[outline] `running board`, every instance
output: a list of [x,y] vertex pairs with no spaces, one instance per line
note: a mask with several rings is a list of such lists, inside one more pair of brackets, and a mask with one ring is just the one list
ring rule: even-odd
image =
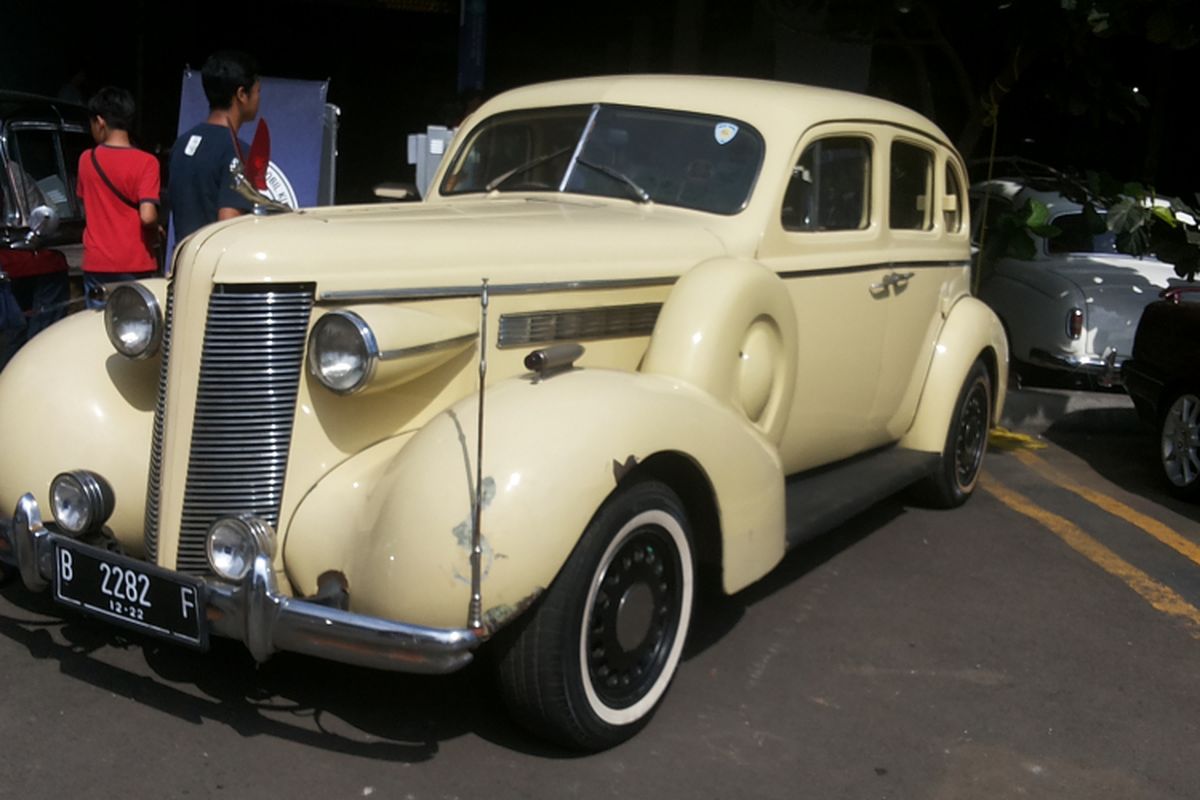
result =
[[892,446],[845,462],[789,476],[786,481],[787,548],[791,549],[815,536],[828,531],[880,501],[896,493],[930,474],[938,467],[940,454],[915,451]]

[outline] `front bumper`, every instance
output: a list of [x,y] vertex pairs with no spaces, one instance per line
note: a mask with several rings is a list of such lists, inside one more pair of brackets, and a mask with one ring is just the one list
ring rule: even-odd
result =
[[[472,661],[472,651],[486,639],[486,629],[444,629],[404,624],[359,614],[280,594],[269,557],[259,554],[245,580],[235,584],[205,577],[206,613],[202,623],[210,633],[242,641],[257,661],[264,661],[276,650],[301,653],[339,662],[386,670],[419,673],[449,673]],[[11,520],[0,519],[0,561],[15,565],[26,588],[35,591],[49,590],[54,579],[53,542],[62,536],[46,526],[34,496],[23,495]]]

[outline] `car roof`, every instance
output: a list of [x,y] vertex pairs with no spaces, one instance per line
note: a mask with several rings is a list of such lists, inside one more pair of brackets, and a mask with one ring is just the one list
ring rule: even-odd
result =
[[688,111],[732,118],[752,125],[769,140],[781,136],[791,139],[814,124],[834,120],[865,120],[886,122],[918,131],[950,147],[949,139],[935,124],[915,111],[885,100],[850,92],[785,82],[729,77],[682,75],[618,75],[564,80],[530,85],[502,93],[483,105],[474,116],[476,121],[492,114],[523,108],[595,103],[607,103]]
[[30,93],[7,90],[0,90],[0,123],[16,119],[57,123],[67,123],[86,127],[88,122],[88,113],[85,107],[63,100]]
[[[1018,208],[1028,200],[1038,200],[1047,206],[1053,214],[1080,213],[1083,209],[1082,205],[1066,197],[1056,190],[1030,187],[1020,180],[1009,178],[995,178],[989,181],[979,181],[970,186],[970,195],[978,197],[986,193],[993,197],[999,197],[1009,201]],[[1104,209],[1098,209],[1102,214]]]

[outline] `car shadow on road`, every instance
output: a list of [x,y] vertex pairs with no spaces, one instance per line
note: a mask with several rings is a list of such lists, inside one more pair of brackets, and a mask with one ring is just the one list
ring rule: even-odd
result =
[[767,575],[734,595],[723,595],[712,575],[698,597],[695,618],[684,655],[685,661],[699,654],[717,642],[733,629],[749,608],[788,586],[892,522],[906,512],[903,495],[882,501],[834,529],[802,543],[788,552],[780,563]]
[[1043,437],[1089,464],[1103,478],[1126,491],[1144,498],[1190,520],[1200,523],[1200,507],[1174,497],[1166,489],[1158,459],[1156,434],[1150,426],[1142,422],[1133,408],[1094,408],[1071,412],[1054,421],[1043,433]]
[[[15,614],[0,609],[0,635],[26,649],[33,658],[57,661],[62,674],[193,724],[221,724],[245,738],[268,736],[303,746],[378,760],[415,763],[435,758],[443,741],[472,734],[506,749],[546,758],[573,758],[582,754],[545,744],[511,723],[496,687],[486,646],[476,661],[457,673],[441,676],[410,675],[355,667],[282,652],[258,665],[240,643],[214,638],[208,652],[200,653],[124,631],[63,609],[46,594],[31,593],[15,583],[0,589],[0,595]],[[726,635],[752,606],[814,570],[904,513],[902,502],[889,499],[833,531],[793,549],[769,575],[734,596],[725,596],[715,587],[702,587],[683,660],[687,662]]]
[[[444,676],[397,674],[334,663],[283,652],[258,665],[239,643],[215,638],[208,652],[200,653],[122,631],[61,609],[45,595],[31,593],[16,584],[0,589],[0,596],[20,613],[0,613],[0,635],[24,647],[33,658],[58,661],[62,674],[194,724],[222,724],[243,737],[267,736],[309,747],[378,760],[415,763],[435,758],[442,742],[471,733],[502,747],[549,758],[567,755],[528,736],[509,721],[485,664],[474,663],[457,673]],[[110,651],[140,651],[146,671],[133,655]]]

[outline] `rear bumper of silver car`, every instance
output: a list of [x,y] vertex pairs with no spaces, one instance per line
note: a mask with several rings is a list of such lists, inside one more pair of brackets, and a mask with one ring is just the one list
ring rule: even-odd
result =
[[[208,577],[202,579],[206,612],[201,622],[206,632],[242,641],[257,660],[263,661],[276,651],[296,652],[335,661],[385,670],[420,673],[449,673],[472,661],[472,652],[486,637],[486,630],[434,628],[393,622],[281,594],[269,557],[259,553],[245,579],[235,584]],[[28,590],[41,591],[49,589],[55,580],[54,540],[67,538],[44,523],[39,506],[31,493],[22,497],[11,520],[0,518],[0,561],[15,567]],[[86,547],[74,541],[72,547]],[[105,551],[93,548],[99,556]]]
[[1035,348],[1030,351],[1030,364],[1084,376],[1094,380],[1101,387],[1115,387],[1121,385],[1121,368],[1126,358],[1110,348],[1103,356],[1078,356],[1070,354],[1055,354],[1039,348]]

